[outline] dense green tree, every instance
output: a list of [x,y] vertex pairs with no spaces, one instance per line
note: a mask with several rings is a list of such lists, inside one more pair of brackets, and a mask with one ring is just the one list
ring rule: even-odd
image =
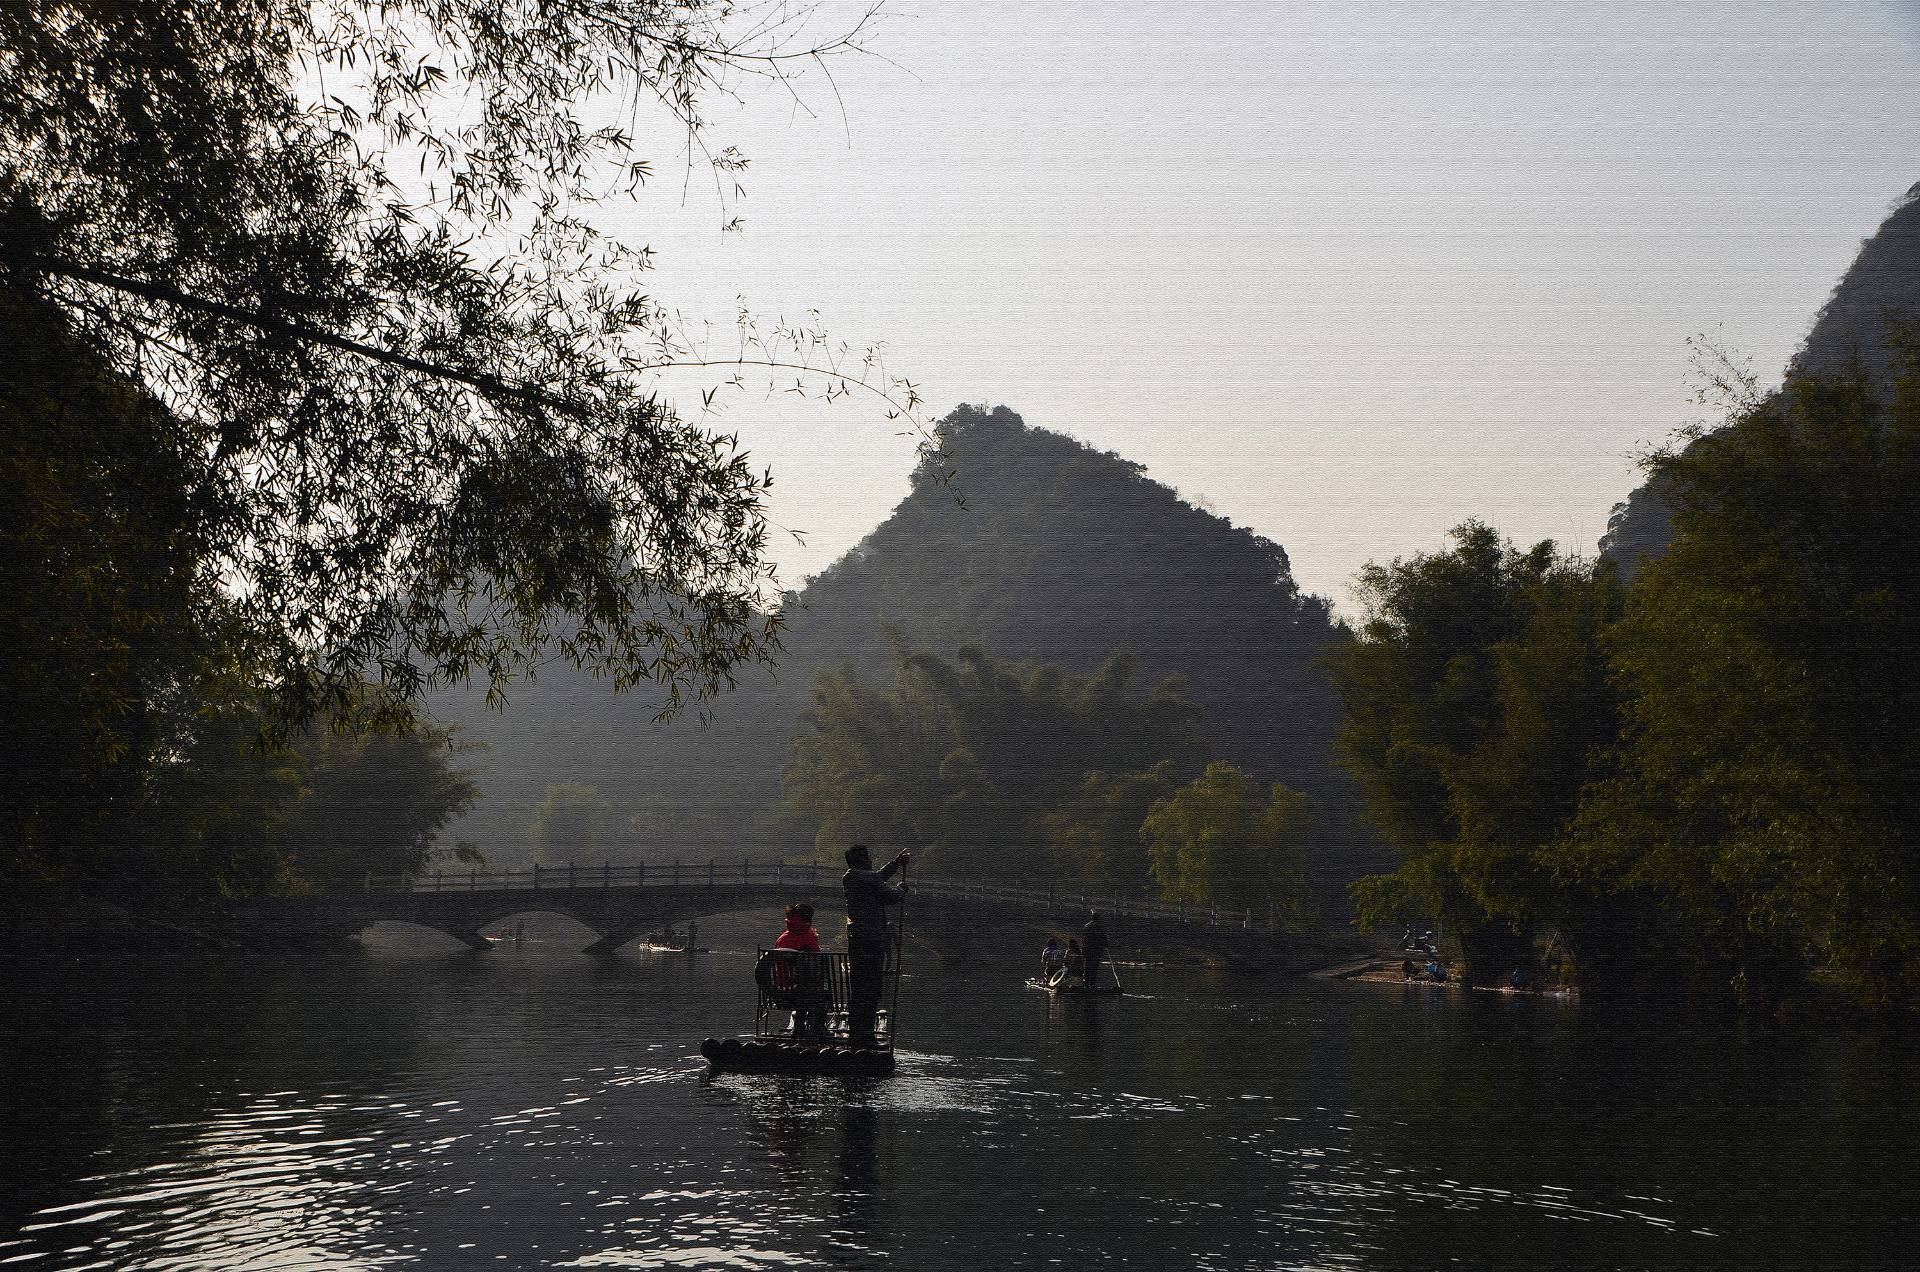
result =
[[406,731],[317,734],[299,738],[301,794],[289,813],[288,841],[293,867],[303,881],[319,888],[358,887],[367,876],[416,876],[438,859],[480,865],[478,855],[464,846],[440,850],[439,833],[478,796],[469,772],[453,765],[459,749],[446,730],[417,727]]
[[66,334],[56,311],[0,290],[0,323],[9,344],[0,366],[0,574],[0,872],[48,877],[96,869],[109,844],[126,834],[131,813],[151,792],[155,758],[177,748],[182,725],[227,691],[200,685],[213,678],[220,608],[204,581],[195,524],[184,490],[196,462],[184,429],[146,393],[107,372]]
[[[0,462],[10,495],[0,559],[10,597],[40,597],[5,613],[6,760],[24,757],[0,815],[0,867],[56,874],[115,836],[104,829],[155,776],[173,700],[192,710],[189,666],[204,657],[246,682],[272,731],[374,707],[385,724],[406,718],[424,680],[476,677],[496,694],[510,676],[555,652],[618,686],[656,684],[664,712],[718,690],[775,640],[761,504],[766,480],[733,441],[682,421],[657,393],[657,370],[688,357],[640,281],[649,255],[594,228],[592,205],[634,190],[651,170],[626,128],[656,102],[668,134],[732,178],[745,159],[707,144],[701,101],[745,73],[775,75],[856,45],[861,27],[818,48],[796,45],[804,14],[741,15],[722,0],[18,0],[0,15],[0,323],[9,345],[0,369]],[[813,332],[753,337],[754,357],[777,363]]]
[[662,864],[673,860],[698,861],[736,857],[745,846],[727,823],[709,811],[687,801],[649,793],[624,806],[634,810],[627,815],[617,848],[610,851],[611,859],[620,864]]
[[424,674],[504,680],[546,644],[622,683],[658,681],[669,703],[716,688],[764,643],[762,475],[731,442],[678,420],[644,372],[672,355],[672,335],[638,281],[648,254],[600,234],[584,214],[595,203],[634,189],[650,169],[607,105],[657,101],[677,143],[703,130],[701,97],[734,70],[780,65],[782,23],[735,23],[722,2],[393,0],[21,0],[0,10],[0,293],[50,305],[81,347],[167,406],[195,464],[176,479],[206,549],[200,568],[224,581],[260,644],[276,707],[293,721],[345,703],[369,674],[404,703]]
[[438,834],[477,794],[467,774],[452,764],[456,749],[446,731],[424,728],[392,733],[304,734],[263,745],[259,704],[249,708],[232,682],[205,682],[203,691],[236,690],[232,699],[210,698],[203,710],[171,732],[169,752],[155,764],[146,791],[124,821],[108,873],[74,880],[114,887],[130,879],[156,896],[189,902],[208,894],[227,896],[360,886],[367,875],[415,876],[437,859],[470,859],[470,850],[440,848]]
[[1798,378],[1721,429],[1653,461],[1653,474],[1672,503],[1675,537],[1667,555],[1644,566],[1609,645],[1626,701],[1620,772],[1591,791],[1562,856],[1562,870],[1591,888],[1672,914],[1684,927],[1697,964],[1725,969],[1748,1000],[1763,1006],[1788,989],[1811,962],[1825,962],[1847,975],[1869,1001],[1883,1005],[1920,998],[1920,846],[1912,813],[1920,797],[1920,694],[1911,671],[1920,650],[1920,560],[1911,549],[1912,526],[1920,522],[1920,383],[1908,348],[1902,376],[1888,393],[1859,373]]
[[1088,772],[1068,801],[1041,818],[1048,856],[1054,876],[1099,884],[1128,891],[1146,891],[1156,884],[1139,830],[1151,806],[1172,794],[1178,784],[1177,764],[1166,759],[1149,769],[1132,773]]
[[[1920,184],[1907,189],[1872,235],[1862,241],[1858,252],[1836,285],[1786,368],[1786,378],[1843,373],[1858,363],[1884,391],[1902,371],[1902,316],[1920,315]],[[1659,487],[1656,464],[1646,483],[1615,507],[1600,545],[1603,553],[1620,563],[1623,579],[1633,579],[1638,560],[1664,553],[1673,536],[1670,501]],[[1703,337],[1689,341],[1695,351],[1703,404],[1724,398],[1735,407],[1732,417],[1764,394],[1744,360],[1730,355],[1715,340]]]
[[1365,790],[1369,814],[1404,860],[1397,873],[1365,879],[1355,889],[1363,922],[1382,926],[1420,915],[1437,916],[1464,947],[1470,973],[1485,975],[1527,958],[1535,932],[1579,910],[1542,852],[1563,832],[1614,733],[1617,716],[1599,636],[1618,611],[1619,592],[1611,567],[1560,556],[1549,542],[1520,552],[1483,524],[1470,522],[1455,531],[1453,549],[1367,567],[1359,582],[1367,620],[1328,657],[1347,715],[1339,740],[1340,755]]
[[0,508],[0,682],[8,704],[0,722],[0,872],[176,900],[311,886],[335,873],[303,826],[339,826],[355,820],[353,792],[340,788],[351,755],[363,755],[385,802],[354,834],[371,851],[352,872],[406,873],[418,868],[436,832],[475,792],[434,754],[445,734],[302,736],[262,728],[269,717],[256,633],[206,569],[206,546],[189,488],[198,463],[191,430],[137,385],[111,372],[71,337],[54,308],[0,290],[0,323],[10,335],[12,356],[0,361],[0,481],[11,495]]
[[98,881],[149,900],[192,901],[208,896],[237,896],[300,890],[306,885],[296,866],[288,832],[301,794],[301,756],[289,745],[260,746],[258,716],[229,704],[196,720],[176,738],[177,749],[155,767],[148,794],[123,822],[111,869]]
[[1138,831],[1164,896],[1200,904],[1278,915],[1294,926],[1304,918],[1305,889],[1300,863],[1313,820],[1305,796],[1278,784],[1265,789],[1244,771],[1215,761],[1196,780],[1152,805]]
[[549,786],[543,799],[534,807],[529,831],[534,862],[541,864],[587,863],[601,861],[610,840],[611,805],[594,787],[576,783],[557,783]]
[[1173,680],[1135,696],[1132,656],[1117,652],[1089,677],[1074,677],[1057,667],[1004,665],[976,647],[963,647],[953,661],[896,644],[897,675],[890,694],[866,687],[849,671],[817,678],[812,707],[785,774],[786,793],[795,809],[818,821],[818,850],[833,859],[851,841],[924,848],[929,862],[946,871],[1018,878],[1058,869],[1070,877],[1085,877],[1085,862],[1050,860],[1049,847],[1071,842],[1050,836],[1049,817],[1079,797],[1091,773],[1147,773],[1166,760],[1192,762],[1196,713]]

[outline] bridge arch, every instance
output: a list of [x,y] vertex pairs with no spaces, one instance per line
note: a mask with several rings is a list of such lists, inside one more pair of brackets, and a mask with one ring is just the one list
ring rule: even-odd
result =
[[440,932],[478,951],[493,946],[482,932],[506,919],[533,914],[552,914],[579,924],[593,936],[584,948],[592,953],[610,953],[646,933],[719,915],[778,907],[796,896],[791,888],[757,887],[670,887],[655,888],[429,891],[371,893],[338,898],[320,925],[348,934],[382,921],[399,922]]
[[[729,913],[772,908],[803,897],[822,902],[839,896],[838,872],[813,867],[741,862],[737,868],[711,863],[665,872],[641,868],[555,869],[368,881],[357,891],[279,898],[261,898],[242,905],[247,917],[290,935],[343,936],[385,919],[438,930],[478,950],[491,946],[481,935],[482,928],[518,914],[552,913],[577,921],[596,936],[588,951],[608,953],[649,930]],[[940,910],[1053,919],[1098,907],[1111,918],[1198,935],[1197,929],[1208,928],[1209,942],[1270,944],[1278,930],[1273,918],[1149,899],[1099,898],[1045,888],[1023,889],[938,879],[913,881],[916,901]]]

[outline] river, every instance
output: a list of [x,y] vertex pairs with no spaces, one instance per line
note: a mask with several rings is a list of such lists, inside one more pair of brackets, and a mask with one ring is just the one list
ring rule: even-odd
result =
[[586,957],[561,937],[474,955],[400,939],[357,957],[171,977],[129,969],[112,987],[77,988],[19,974],[0,984],[6,1071],[0,1099],[0,1269],[886,1268],[1529,1269],[1913,1268],[1920,1255],[1912,1170],[1920,1152],[1920,1049],[1910,1039],[1823,1026],[1767,1028],[1679,1003],[1605,1006],[1175,968],[1125,968],[1129,998],[1057,1004],[1021,987],[1024,960],[963,973],[922,958],[903,988],[901,1072],[882,1080],[708,1076],[696,1043],[746,1026],[750,933],[713,928],[714,955]]

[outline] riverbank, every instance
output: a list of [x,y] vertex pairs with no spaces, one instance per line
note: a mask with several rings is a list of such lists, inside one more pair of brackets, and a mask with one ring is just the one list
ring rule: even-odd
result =
[[1412,959],[1421,962],[1430,956],[1412,951],[1387,951],[1314,968],[1306,974],[1316,979],[1411,986],[1446,991],[1498,993],[1508,995],[1569,999],[1578,997],[1578,990],[1572,986],[1552,984],[1537,988],[1517,989],[1509,985],[1471,985],[1457,978],[1449,964],[1442,963],[1447,972],[1447,980],[1435,981],[1423,972],[1409,977],[1402,966],[1403,960]]
[[[15,971],[122,966],[131,961],[181,963],[263,957],[280,947],[250,937],[207,903],[146,895],[137,900],[66,885],[15,881],[0,898],[0,960]],[[311,950],[289,950],[307,957]]]

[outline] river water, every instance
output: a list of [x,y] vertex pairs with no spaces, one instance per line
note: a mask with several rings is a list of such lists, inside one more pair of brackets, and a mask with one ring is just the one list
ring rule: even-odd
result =
[[903,988],[901,1072],[887,1080],[709,1076],[693,1049],[701,1037],[746,1026],[750,942],[707,956],[584,957],[566,939],[471,954],[401,945],[338,961],[171,979],[129,971],[112,987],[50,989],[44,977],[1,985],[6,1074],[0,1098],[0,1269],[857,1268],[1539,1269],[1913,1268],[1920,1260],[1914,1165],[1920,1161],[1920,1050],[1910,1040],[1824,1027],[1765,1029],[1678,1003],[1627,1008],[1168,968],[1125,969],[1129,998],[1058,1004],[1023,988],[1024,961],[962,973],[922,959]]

